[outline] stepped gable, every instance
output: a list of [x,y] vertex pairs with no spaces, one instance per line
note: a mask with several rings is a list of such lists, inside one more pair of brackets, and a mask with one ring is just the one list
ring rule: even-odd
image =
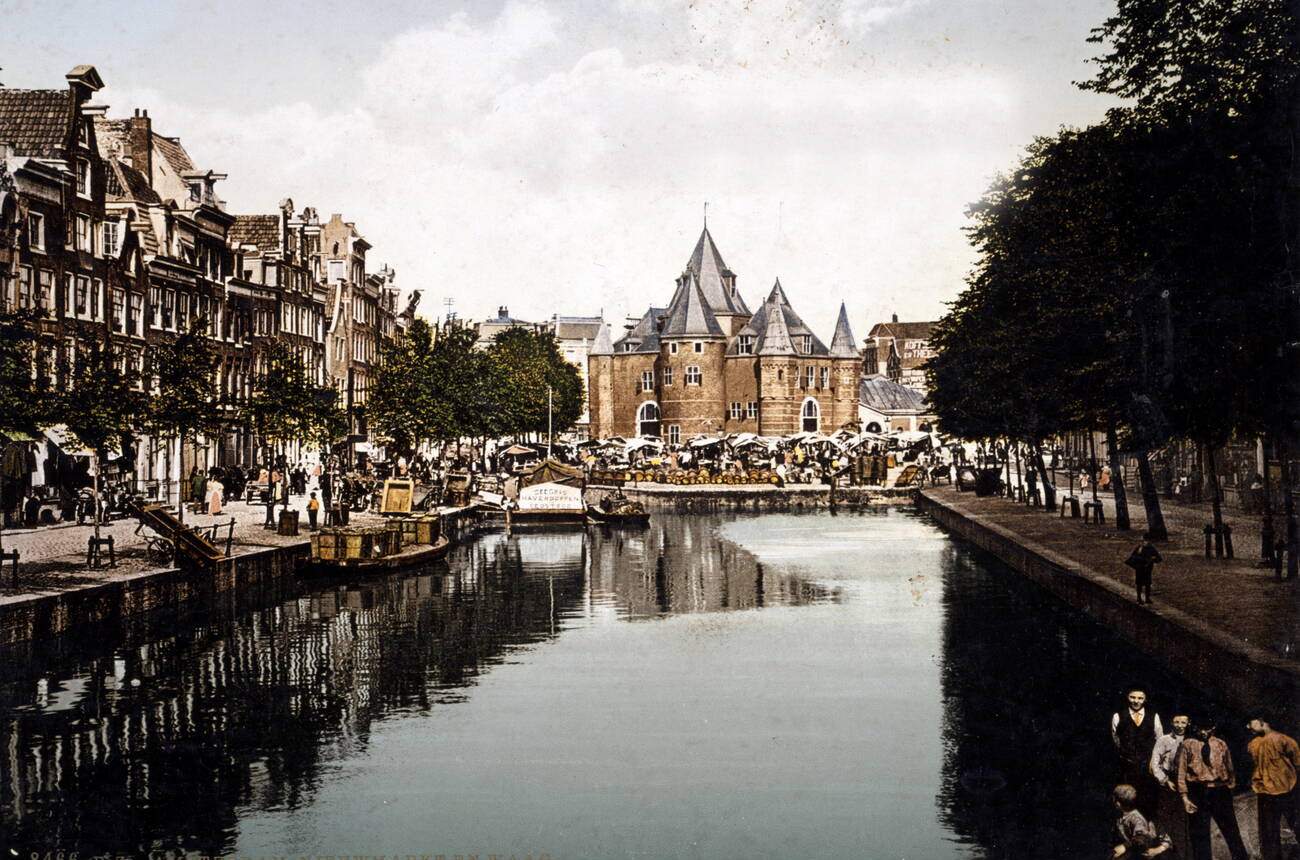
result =
[[588,354],[590,356],[605,356],[614,354],[613,342],[611,338],[609,325],[602,322],[594,342]]
[[661,337],[723,337],[724,333],[708,303],[698,279],[694,273],[689,272],[679,285],[667,310],[660,332]]
[[842,301],[835,330],[829,352],[831,358],[846,358],[855,359],[859,357],[859,353],[855,344],[855,340],[850,326],[845,304]]
[[[755,338],[754,354],[792,354],[802,356],[830,356],[830,351],[793,310],[778,278],[767,298],[742,329],[738,332],[738,336],[751,336]],[[776,310],[780,308],[781,326],[793,352],[763,353],[770,321]],[[738,338],[730,345],[728,355],[738,355]],[[810,338],[810,347],[807,351],[802,348],[804,336]],[[779,344],[773,348],[784,350],[784,346]]]
[[658,353],[660,348],[660,337],[658,329],[659,320],[665,315],[667,309],[651,307],[632,329],[615,343],[615,353]]
[[735,274],[726,266],[706,225],[686,266],[686,272],[694,275],[710,308],[716,313],[749,315],[750,311],[734,286]]

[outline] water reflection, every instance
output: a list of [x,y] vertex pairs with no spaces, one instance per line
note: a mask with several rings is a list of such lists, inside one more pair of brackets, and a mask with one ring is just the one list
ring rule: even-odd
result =
[[767,570],[747,549],[733,542],[717,539],[718,519],[714,517],[657,517],[648,529],[601,528],[592,530],[591,577],[592,588],[614,596],[627,615],[638,619],[674,613],[698,613],[761,608],[765,606],[798,606],[840,600],[839,589],[823,587],[780,568]]
[[308,584],[254,606],[170,627],[151,624],[77,646],[68,658],[35,654],[28,671],[11,665],[0,689],[0,818],[9,848],[138,854],[154,850],[247,854],[548,852],[553,856],[736,856],[1083,857],[1107,849],[1110,747],[1105,725],[1124,683],[1147,683],[1155,709],[1200,699],[1123,644],[908,512],[884,511],[861,515],[657,516],[646,530],[488,532],[430,569],[357,584]]
[[[365,753],[371,724],[388,714],[423,711],[464,697],[477,678],[512,651],[555,635],[554,618],[581,601],[582,537],[561,546],[553,537],[482,541],[460,551],[454,576],[445,569],[308,592],[227,623],[194,627],[69,668],[64,676],[13,681],[2,688],[0,731],[5,777],[0,783],[4,825],[12,847],[58,846],[67,851],[174,849],[215,853],[231,849],[240,808],[293,808],[309,802],[331,760]],[[535,552],[550,562],[524,562]]]

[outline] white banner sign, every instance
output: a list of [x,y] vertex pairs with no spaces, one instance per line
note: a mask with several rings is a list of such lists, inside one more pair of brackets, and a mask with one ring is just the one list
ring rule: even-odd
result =
[[521,490],[518,499],[519,511],[566,511],[585,510],[581,489],[556,483],[544,483],[531,486]]

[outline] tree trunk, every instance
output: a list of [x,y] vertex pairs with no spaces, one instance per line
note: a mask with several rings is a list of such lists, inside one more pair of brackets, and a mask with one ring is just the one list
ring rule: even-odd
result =
[[1207,443],[1204,447],[1204,462],[1206,469],[1206,481],[1211,498],[1215,551],[1216,557],[1222,557],[1224,553],[1223,524],[1219,481],[1214,446]]
[[183,470],[184,457],[183,456],[185,435],[182,433],[178,435],[177,466],[179,476],[178,497],[178,520],[184,526],[185,514],[185,500],[189,492],[183,484],[187,481],[187,477]]
[[101,489],[101,478],[103,457],[97,449],[95,452],[95,460],[94,497],[92,500],[92,517],[94,521],[94,537],[97,543],[101,536],[100,525],[100,515],[99,511],[101,503],[100,495]]
[[1044,508],[1049,511],[1054,510],[1056,506],[1056,499],[1055,486],[1048,476],[1040,443],[1034,442],[1032,446],[1033,454],[1033,463],[1039,473],[1043,491],[1043,498]]
[[[1016,462],[1017,484],[1023,489],[1025,485],[1024,471],[1022,461],[1022,454],[1020,445],[1017,441],[1015,449]],[[1024,494],[1024,501],[1026,505],[1032,504],[1027,489]]]
[[1168,533],[1160,506],[1159,499],[1148,457],[1148,452],[1144,449],[1140,449],[1136,454],[1140,482],[1147,523],[1147,537],[1154,541],[1163,541],[1168,539]]
[[1300,536],[1296,516],[1295,504],[1289,469],[1290,448],[1284,435],[1279,435],[1277,447],[1281,471],[1279,499],[1285,520],[1284,530],[1287,544],[1287,578],[1295,578],[1300,572]]
[[1106,433],[1107,437],[1108,459],[1111,471],[1111,485],[1114,496],[1115,508],[1115,520],[1117,531],[1128,531],[1131,527],[1127,498],[1127,492],[1122,473],[1115,423],[1113,419],[1108,422]]

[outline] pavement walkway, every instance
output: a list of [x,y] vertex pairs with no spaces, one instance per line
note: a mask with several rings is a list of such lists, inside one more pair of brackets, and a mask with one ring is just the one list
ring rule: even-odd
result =
[[[0,576],[0,605],[51,595],[114,581],[129,579],[161,569],[146,554],[146,537],[154,534],[133,519],[122,519],[101,527],[101,536],[114,538],[117,567],[93,570],[86,568],[87,539],[93,535],[93,525],[62,524],[29,530],[5,530],[2,535],[4,550],[18,549],[20,553],[19,576],[16,584],[11,575],[11,566],[6,563]],[[292,497],[290,507],[300,510],[300,535],[283,537],[264,527],[265,505],[231,502],[218,516],[186,514],[185,523],[192,526],[223,525],[234,520],[232,554],[236,555],[265,548],[301,543],[308,537],[304,497]],[[378,514],[352,513],[350,525],[378,525],[385,519]]]
[[[1257,520],[1225,511],[1225,521],[1233,526],[1237,554],[1236,559],[1205,558],[1203,528],[1210,517],[1208,507],[1161,504],[1171,539],[1156,545],[1165,560],[1155,568],[1152,597],[1234,637],[1291,660],[1300,660],[1300,580],[1276,581],[1273,569],[1258,566],[1259,544]],[[1098,494],[1106,510],[1106,523],[1099,525],[1030,507],[1003,497],[978,498],[945,485],[926,492],[957,500],[967,509],[1130,588],[1134,573],[1123,563],[1147,527],[1141,500],[1130,498],[1131,531],[1119,532],[1115,527],[1113,498],[1108,494]]]

